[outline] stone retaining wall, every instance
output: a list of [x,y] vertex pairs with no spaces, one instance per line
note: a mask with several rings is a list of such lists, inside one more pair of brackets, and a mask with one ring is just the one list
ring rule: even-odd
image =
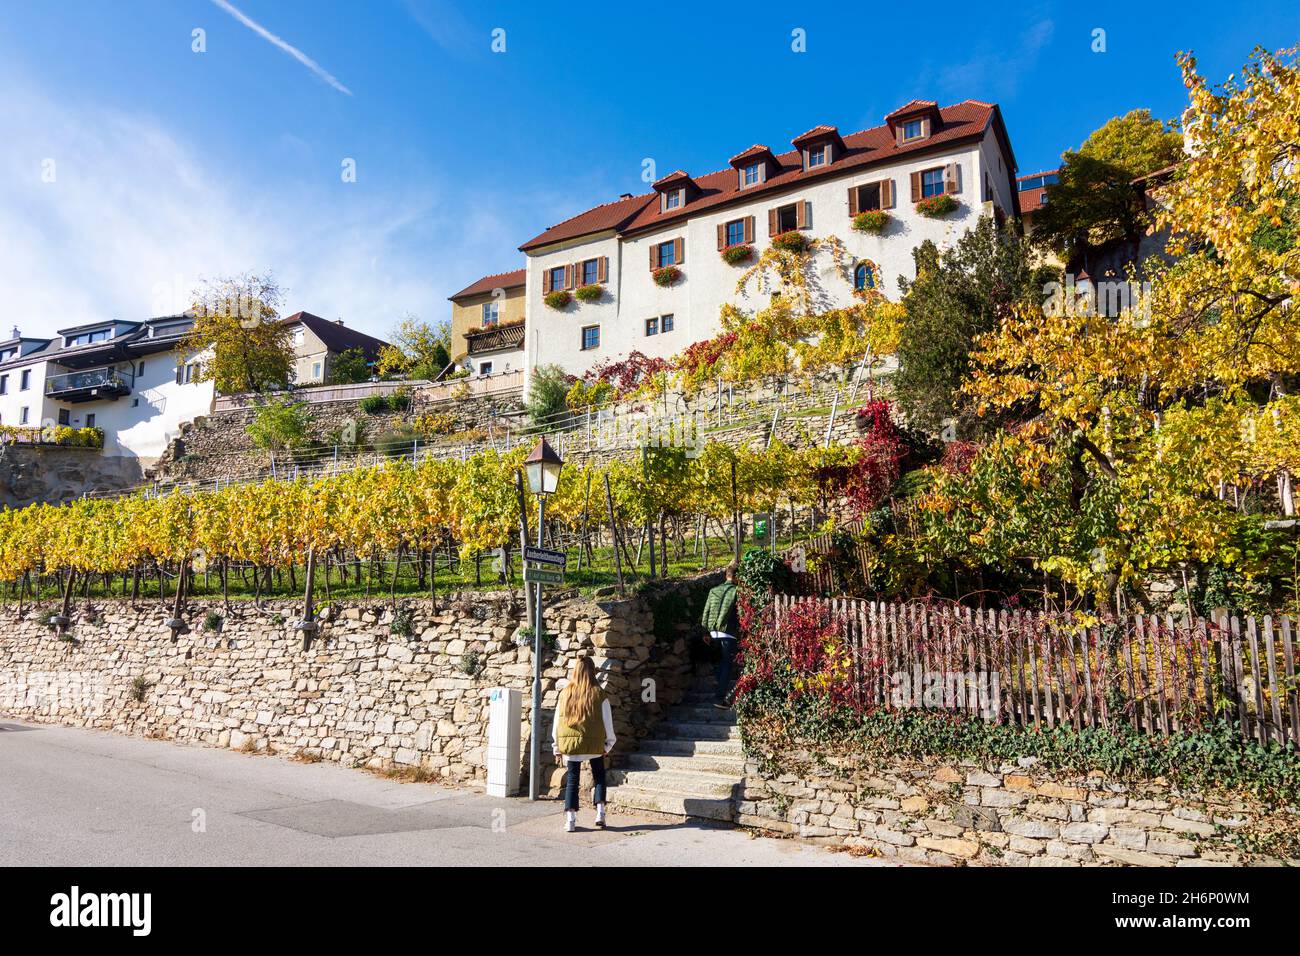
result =
[[[428,614],[428,601],[413,602],[412,638],[392,634],[393,611],[386,605],[341,607],[307,651],[290,623],[302,610],[292,602],[270,602],[262,609],[238,603],[215,633],[203,629],[206,614],[221,614],[221,604],[191,604],[185,615],[194,630],[173,643],[164,622],[172,614],[158,603],[108,603],[75,617],[70,641],[60,641],[32,609],[20,617],[12,607],[0,611],[0,713],[13,718],[91,727],[205,745],[286,753],[359,767],[424,769],[430,776],[452,782],[484,780],[488,689],[503,685],[523,691],[523,768],[527,767],[532,669],[531,641],[514,639],[524,615],[519,594],[501,593],[442,603],[437,613]],[[576,656],[592,657],[613,700],[619,753],[634,748],[682,693],[690,669],[683,627],[677,637],[656,638],[652,610],[643,598],[620,600],[566,600],[546,609],[546,625],[557,646],[543,658],[544,733],[548,734],[558,692]],[[544,784],[561,772],[548,765]]]
[[865,847],[900,861],[945,865],[1040,866],[1121,865],[1146,866],[1235,866],[1254,863],[1299,865],[1300,815],[1295,808],[1267,807],[1253,800],[1179,792],[1159,780],[1141,784],[1113,781],[1100,774],[1069,778],[1040,771],[1031,757],[1017,764],[988,769],[971,763],[893,762],[871,768],[852,761],[835,761],[819,770],[775,774],[768,763],[748,760],[745,790],[737,818],[743,826],[831,843]]

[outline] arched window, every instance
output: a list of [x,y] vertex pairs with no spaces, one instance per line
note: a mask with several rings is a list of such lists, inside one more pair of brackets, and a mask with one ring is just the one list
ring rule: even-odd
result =
[[875,281],[874,272],[870,264],[864,262],[859,264],[855,267],[854,274],[854,288],[858,290],[875,288]]

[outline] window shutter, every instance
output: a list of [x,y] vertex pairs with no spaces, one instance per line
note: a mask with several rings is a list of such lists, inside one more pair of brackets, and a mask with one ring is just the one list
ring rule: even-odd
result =
[[946,194],[955,194],[960,192],[960,165],[957,163],[949,163],[944,170],[944,190]]
[[673,250],[674,264],[679,265],[684,264],[684,238],[677,238],[673,240]]
[[175,375],[175,384],[179,385],[183,385],[183,378],[184,364],[178,362]]
[[654,243],[649,246],[649,267],[652,272],[657,268],[658,251],[660,243]]
[[565,267],[565,289],[573,289],[575,285],[575,275],[576,269],[574,264],[567,264]]
[[603,256],[598,259],[598,282],[603,283],[607,282],[608,278],[608,264],[609,260],[607,256]]
[[931,120],[929,117],[921,118],[921,138],[928,138],[931,131]]
[[811,216],[811,202],[798,202],[796,206],[796,229],[803,229],[809,228]]
[[895,127],[896,145],[901,148],[904,144],[904,125],[900,123]]
[[850,187],[848,190],[848,210],[850,217],[856,216],[859,211],[859,194],[858,187]]
[[911,174],[911,201],[915,203],[920,201],[922,192],[921,171],[916,171]]
[[746,243],[753,243],[755,238],[755,217],[752,215],[744,217],[744,238]]
[[717,248],[722,251],[726,246],[726,223],[719,223],[717,226]]
[[893,208],[894,204],[894,185],[892,179],[887,179],[880,182],[880,209],[886,209]]
[[544,295],[549,293],[552,291],[551,284],[551,272],[549,268],[544,268],[542,275],[542,291]]
[[768,214],[769,236],[773,236],[777,234],[778,230],[778,222],[779,220],[777,208],[770,209]]

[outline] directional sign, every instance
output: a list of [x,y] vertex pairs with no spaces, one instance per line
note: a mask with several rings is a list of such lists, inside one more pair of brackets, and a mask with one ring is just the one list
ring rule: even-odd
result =
[[535,567],[527,564],[524,569],[524,582],[545,585],[564,585],[564,571]]
[[567,553],[558,551],[528,546],[524,548],[523,556],[525,561],[540,564],[557,566],[561,568],[565,567],[567,563]]

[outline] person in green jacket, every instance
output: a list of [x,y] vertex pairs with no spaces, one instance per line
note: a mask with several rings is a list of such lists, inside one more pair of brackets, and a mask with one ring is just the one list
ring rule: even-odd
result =
[[720,655],[715,672],[716,684],[715,707],[726,709],[729,705],[730,678],[738,643],[739,628],[737,604],[736,567],[734,563],[726,568],[724,582],[709,591],[700,623],[706,631],[705,642],[718,645]]
[[591,657],[582,657],[575,660],[569,682],[560,694],[553,722],[553,751],[558,761],[562,758],[565,768],[565,832],[574,832],[579,801],[579,787],[582,761],[590,761],[595,785],[596,826],[603,829],[606,824],[606,790],[605,761],[616,742],[610,701],[597,682],[595,668]]

